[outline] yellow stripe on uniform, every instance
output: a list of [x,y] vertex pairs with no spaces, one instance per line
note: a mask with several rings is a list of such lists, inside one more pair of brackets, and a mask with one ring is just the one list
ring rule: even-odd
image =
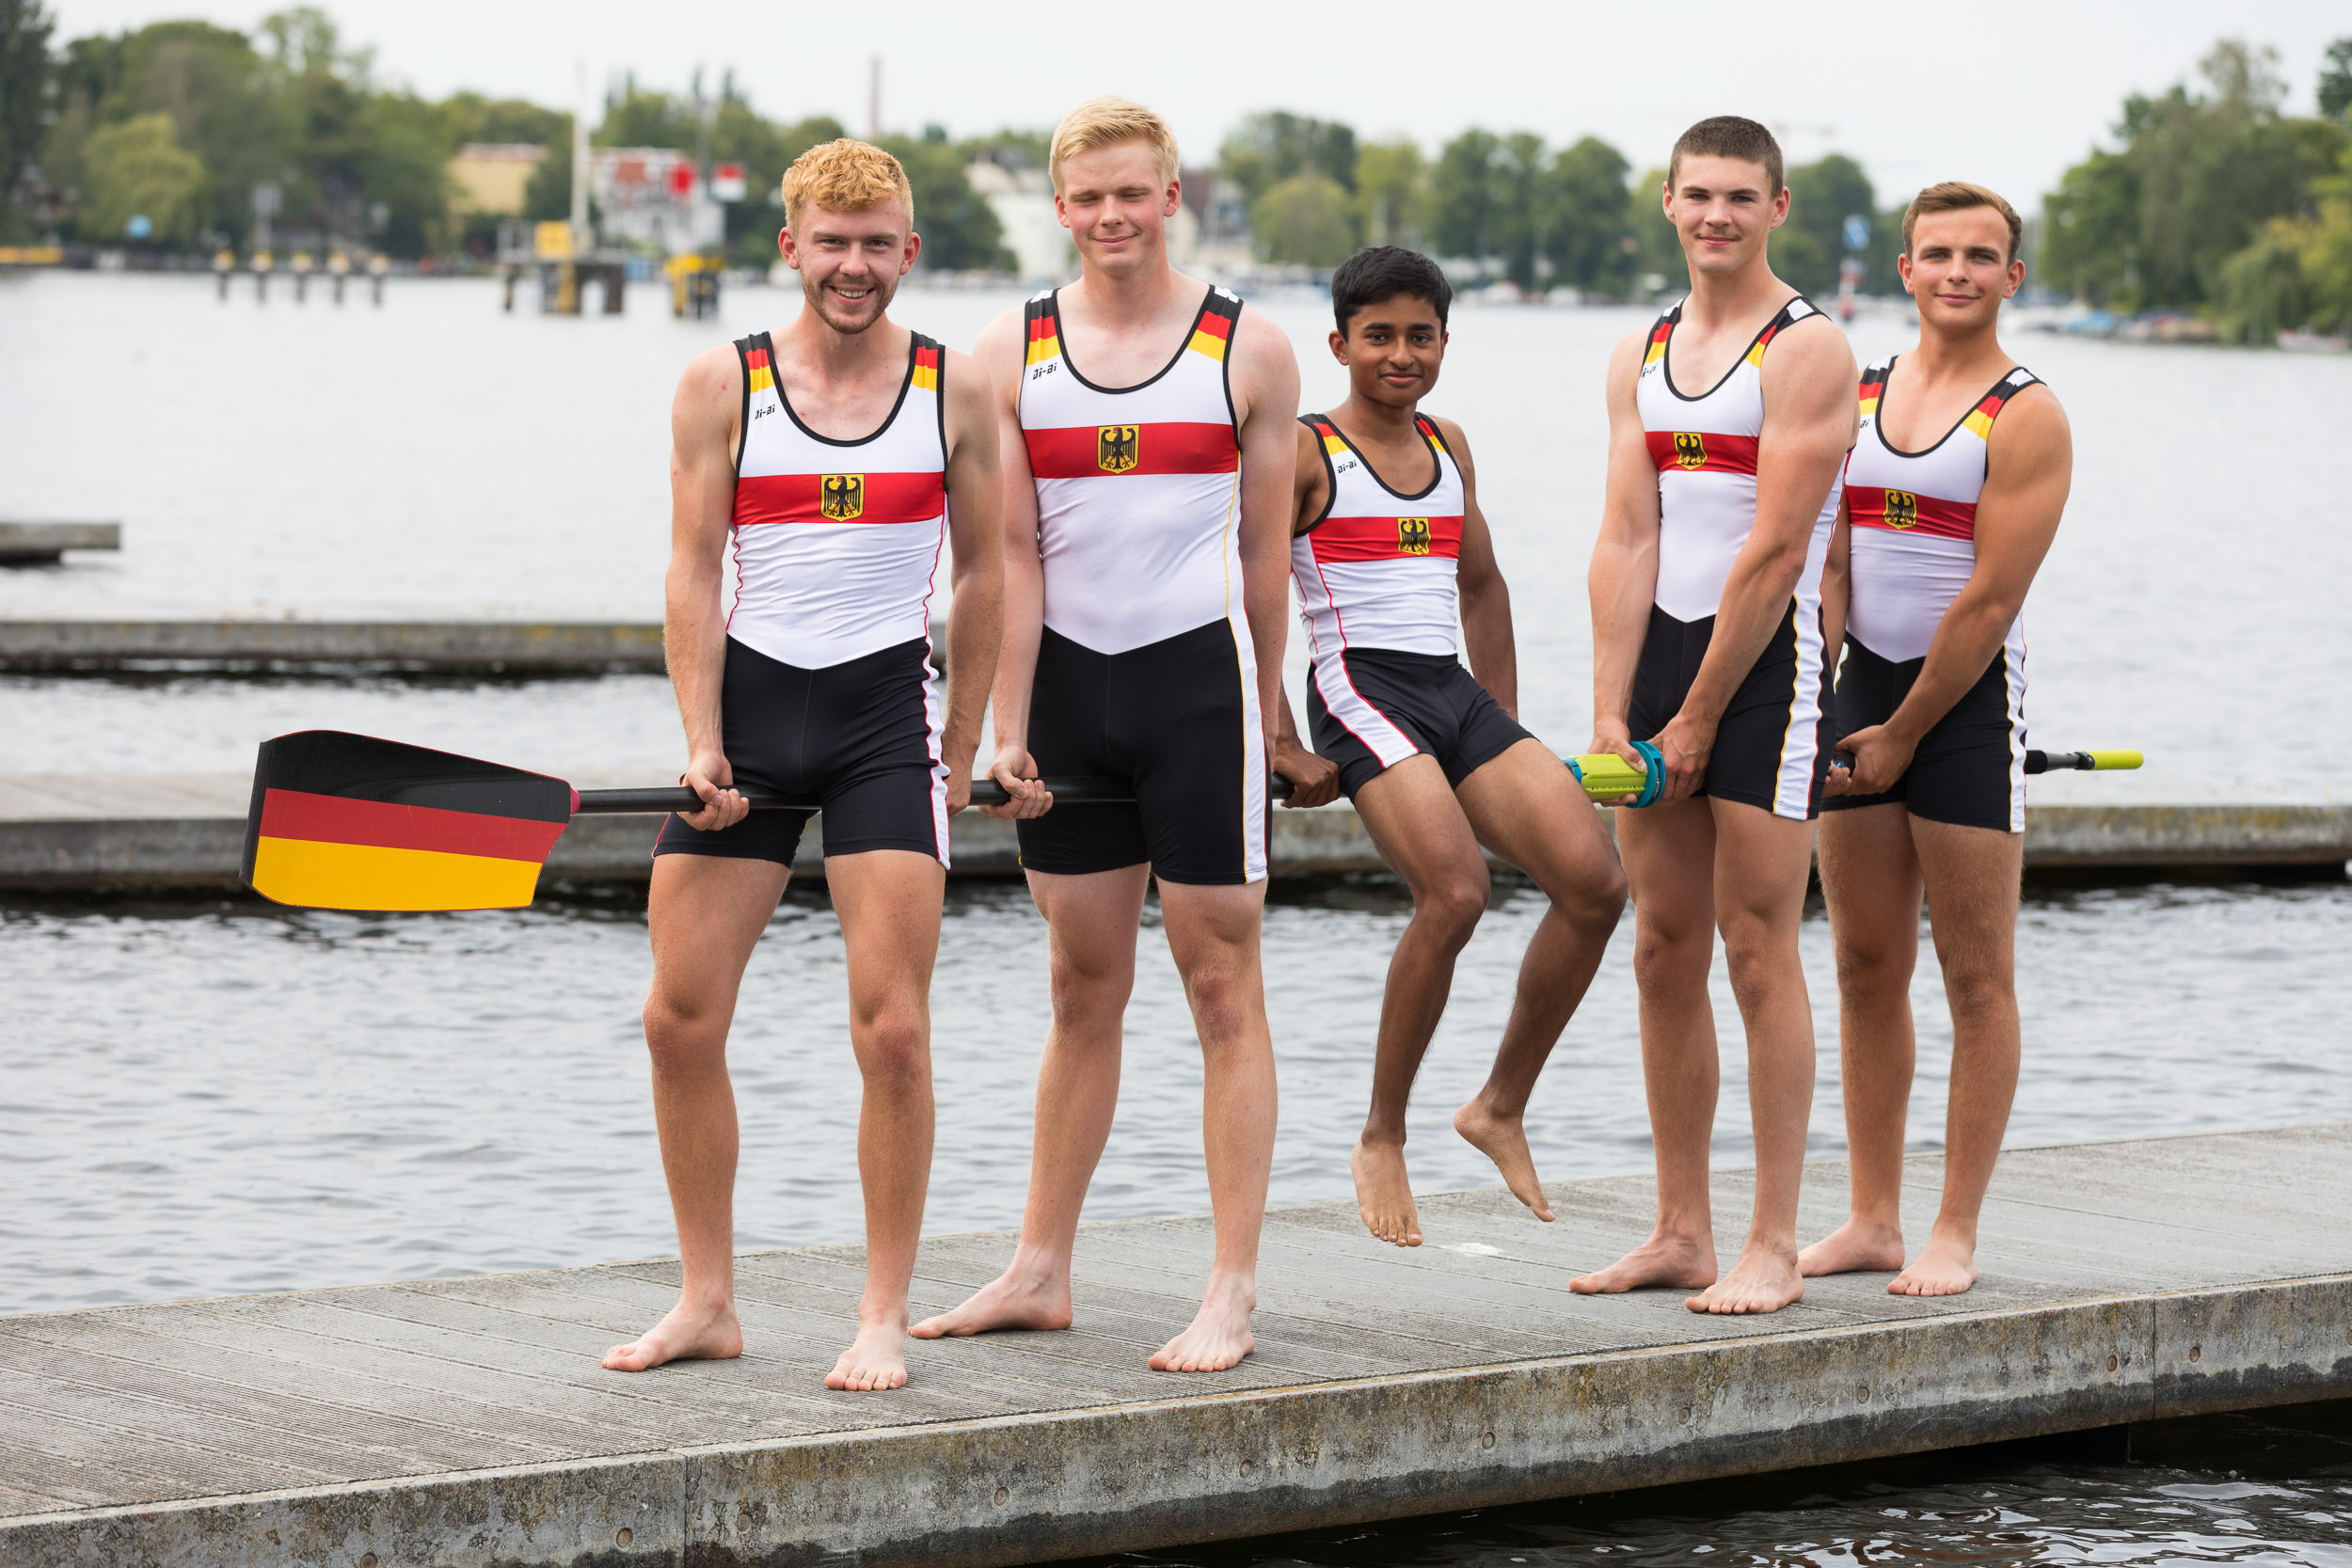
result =
[[1747,363],[1760,369],[1763,363],[1767,341],[1760,340],[1749,347],[1744,358]]
[[1033,365],[1057,357],[1060,353],[1057,335],[1040,339],[1032,339],[1029,343],[1025,363]]
[[1324,436],[1323,440],[1327,453],[1337,455],[1347,451],[1347,445],[1344,439],[1335,434]]
[[1187,346],[1191,351],[1200,353],[1215,360],[1223,361],[1227,349],[1227,340],[1205,331],[1196,330]]
[[912,372],[911,383],[915,389],[930,390],[936,390],[938,383],[937,370],[933,367],[919,365]]
[[1878,409],[1880,401],[1878,396],[1870,396],[1860,400],[1860,412],[1863,417],[1874,416]]
[[252,881],[253,889],[273,901],[303,907],[364,911],[446,911],[527,907],[532,900],[540,869],[537,862],[416,849],[266,837],[258,840]]
[[1989,440],[1989,433],[1993,420],[1991,416],[1979,409],[1969,414],[1963,422],[1964,427],[1981,439]]
[[749,388],[754,393],[772,388],[774,383],[771,369],[765,364],[751,367]]

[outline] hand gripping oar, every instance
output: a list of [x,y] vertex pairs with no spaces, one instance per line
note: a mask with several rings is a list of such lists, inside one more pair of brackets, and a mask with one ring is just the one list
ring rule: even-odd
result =
[[[244,882],[272,901],[301,907],[376,911],[520,908],[532,902],[540,868],[571,818],[580,815],[691,813],[704,803],[685,786],[580,791],[559,779],[482,760],[344,732],[309,731],[275,737],[259,748],[241,868]],[[1653,748],[1636,748],[1653,766],[1644,774],[1613,755],[1578,758],[1569,764],[1593,799],[1654,799],[1661,774]],[[1062,805],[1130,800],[1127,781],[1103,777],[1048,777],[1040,781]],[[818,800],[745,791],[753,809],[818,809]],[[973,784],[974,804],[1004,804],[1002,786],[985,778]],[[1270,793],[1288,795],[1289,780],[1275,777]]]

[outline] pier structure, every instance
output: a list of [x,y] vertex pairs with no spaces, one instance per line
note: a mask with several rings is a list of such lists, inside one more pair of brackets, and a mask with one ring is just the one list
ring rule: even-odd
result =
[[[601,1370],[598,1355],[660,1315],[678,1289],[674,1259],[0,1318],[0,1560],[59,1565],[632,1564],[1020,1564],[1843,1462],[2352,1394],[2352,1124],[2011,1150],[1986,1199],[1979,1286],[1959,1297],[1890,1297],[1883,1274],[1809,1280],[1804,1300],[1770,1317],[1692,1315],[1676,1290],[1580,1297],[1566,1284],[1647,1234],[1656,1193],[1645,1176],[1550,1183],[1557,1224],[1539,1225],[1501,1187],[1422,1198],[1425,1245],[1402,1250],[1367,1236],[1350,1202],[1276,1207],[1264,1226],[1254,1355],[1225,1373],[1154,1374],[1144,1358],[1189,1320],[1214,1242],[1207,1215],[1091,1223],[1078,1233],[1073,1329],[913,1343],[908,1387],[886,1395],[826,1391],[820,1378],[850,1332],[863,1278],[862,1249],[841,1245],[739,1254],[745,1355],[628,1375]],[[1003,1267],[1009,1232],[928,1238],[912,1288],[917,1316],[951,1306]],[[1844,1216],[1844,1165],[1809,1164],[1800,1229],[1820,1234]],[[1932,1211],[1941,1157],[1908,1162],[1906,1207]],[[1753,1173],[1720,1170],[1712,1198],[1723,1213],[1745,1211]]]
[[65,551],[119,551],[121,547],[121,525],[117,522],[25,521],[0,521],[0,567],[58,564]]

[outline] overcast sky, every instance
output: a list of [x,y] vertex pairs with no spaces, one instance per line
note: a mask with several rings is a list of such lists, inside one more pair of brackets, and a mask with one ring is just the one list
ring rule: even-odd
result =
[[[2168,87],[2224,32],[2277,47],[2294,106],[2308,109],[2326,43],[2352,32],[2352,8],[2340,1],[2042,0],[2025,5],[1754,3],[1688,0],[1675,6],[1360,0],[1349,5],[1038,5],[916,0],[892,5],[592,0],[338,0],[326,6],[351,43],[374,46],[379,78],[437,97],[463,87],[568,106],[580,63],[597,86],[629,69],[643,85],[682,89],[698,64],[715,77],[729,67],[760,112],[778,119],[830,112],[859,135],[866,129],[869,57],[883,57],[882,127],[910,130],[937,121],[960,136],[1006,125],[1048,126],[1075,100],[1111,90],[1151,103],[1175,123],[1189,161],[1206,158],[1239,116],[1268,106],[1346,119],[1367,136],[1406,133],[1431,148],[1469,125],[1534,130],[1557,142],[1597,133],[1641,167],[1661,162],[1679,129],[1710,113],[1742,113],[1775,126],[1792,162],[1837,149],[1860,157],[1884,198],[1950,177],[1988,182],[2025,205],[2106,133],[2125,94]],[[251,0],[50,0],[61,39],[191,15],[246,29],[278,5]]]

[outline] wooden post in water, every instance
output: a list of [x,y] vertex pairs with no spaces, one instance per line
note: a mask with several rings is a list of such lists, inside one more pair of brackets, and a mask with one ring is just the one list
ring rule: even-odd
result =
[[343,305],[346,279],[350,270],[350,259],[344,251],[339,249],[330,253],[327,263],[327,268],[332,280],[332,291],[333,302],[339,308]]
[[389,259],[380,252],[371,258],[370,266],[373,298],[371,303],[380,308],[384,300],[384,282],[389,270]]
[[256,297],[258,303],[265,303],[268,278],[274,267],[274,256],[266,249],[257,249],[252,258],[251,263],[256,280]]

